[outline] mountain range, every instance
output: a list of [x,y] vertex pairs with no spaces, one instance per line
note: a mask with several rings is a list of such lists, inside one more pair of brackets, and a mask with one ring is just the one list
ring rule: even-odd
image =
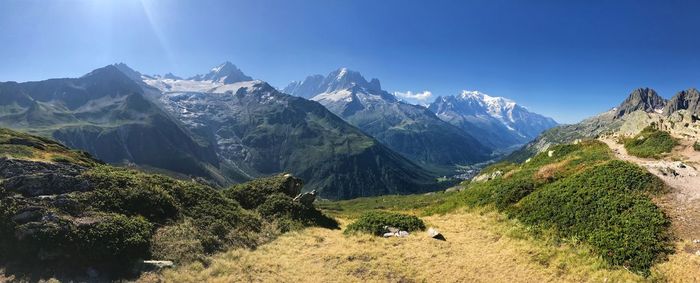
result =
[[491,158],[492,149],[482,144],[469,133],[441,120],[426,108],[400,101],[393,95],[382,89],[379,79],[367,80],[358,72],[342,68],[329,73],[327,76],[313,75],[300,82],[293,82],[281,91],[297,96],[307,98],[320,103],[332,112],[375,138],[393,150],[426,167],[439,172],[454,172],[454,165],[477,163]]
[[[367,80],[358,72],[342,68],[323,76],[311,76],[280,91],[266,83],[248,76],[229,61],[204,73],[184,79],[171,73],[163,75],[145,75],[121,63],[97,69],[79,78],[65,78],[23,83],[9,82],[0,83],[0,126],[54,138],[69,147],[86,151],[109,163],[133,166],[183,177],[203,177],[221,186],[288,171],[307,181],[306,190],[318,190],[322,198],[343,199],[372,195],[418,193],[439,189],[448,184],[439,184],[436,177],[454,174],[459,167],[489,160],[505,148],[522,141],[554,122],[524,109],[510,100],[480,94],[473,97],[442,97],[428,108],[404,102],[382,89],[378,79]],[[518,136],[507,143],[498,144],[484,139],[486,130],[495,136]],[[468,98],[474,106],[468,111],[462,106]],[[472,116],[487,121],[478,128]]]
[[55,138],[70,147],[85,150],[107,162],[124,164],[133,163],[148,167],[158,168],[195,176],[211,176],[211,167],[216,164],[216,154],[213,146],[195,137],[155,103],[147,99],[141,86],[126,75],[114,64],[93,71],[79,78],[69,79],[52,79],[43,81],[19,83],[11,82],[0,83],[0,126],[11,128]]
[[[538,136],[542,131],[558,125],[553,119],[531,112],[507,98],[489,96],[477,91],[463,91],[460,95],[444,96],[439,97],[426,108],[401,101],[391,94],[381,89],[381,85],[378,79],[367,80],[358,72],[342,68],[325,75],[311,75],[300,81],[293,82],[283,89],[283,92],[320,102],[330,110],[347,121],[374,136],[391,148],[426,166],[445,166],[482,160],[486,154],[492,158],[498,154],[514,150]],[[448,149],[453,149],[460,152],[483,152],[482,156],[472,154],[468,156],[456,154]],[[416,151],[416,148],[433,148],[432,152],[423,150]],[[449,157],[440,155],[449,151]],[[455,148],[456,144],[463,144],[463,147]],[[406,139],[414,140],[407,144]]]
[[700,118],[700,92],[694,88],[678,92],[669,100],[664,99],[654,90],[650,88],[639,88],[634,90],[616,107],[575,124],[563,125],[549,129],[520,149],[514,152],[507,158],[516,161],[522,161],[537,153],[545,150],[552,145],[558,144],[569,143],[582,139],[588,139],[610,134],[633,135],[637,133],[647,126],[653,124],[664,130],[678,133],[684,136],[697,136],[698,132],[688,125]]
[[458,95],[438,97],[428,108],[441,119],[461,128],[465,131],[470,133],[487,146],[502,151],[511,150],[528,142],[536,137],[542,132],[557,125],[553,119],[531,112],[509,99],[501,97],[493,97],[477,91],[464,91]]
[[204,177],[223,185],[245,181],[258,176],[289,172],[305,179],[309,190],[318,190],[321,197],[335,199],[384,194],[400,194],[424,192],[440,188],[431,172],[391,150],[373,138],[342,120],[317,103],[281,93],[266,83],[252,80],[229,62],[211,69],[208,73],[185,79],[172,75],[160,76],[143,75],[123,64],[110,65],[74,79],[52,79],[44,81],[22,83],[8,82],[0,84],[0,125],[55,138],[69,147],[90,152],[96,157],[111,163],[131,165],[178,175]]

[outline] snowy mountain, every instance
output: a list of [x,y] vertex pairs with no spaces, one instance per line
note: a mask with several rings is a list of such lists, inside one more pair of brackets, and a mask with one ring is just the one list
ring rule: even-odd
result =
[[162,94],[156,98],[160,104],[189,130],[202,139],[216,146],[220,171],[227,176],[239,181],[288,171],[305,180],[307,189],[317,189],[322,197],[333,199],[375,195],[415,193],[435,189],[434,175],[413,162],[396,153],[338,117],[318,103],[281,93],[263,81],[251,79],[236,68],[238,77],[246,81],[230,80],[231,76],[226,76],[229,63],[225,63],[215,68],[207,75],[184,79],[142,76],[142,80],[150,88],[158,89]]
[[293,82],[283,90],[283,92],[317,101],[334,113],[379,140],[390,148],[419,163],[440,172],[448,172],[454,169],[454,165],[478,162],[489,158],[492,149],[484,146],[468,133],[439,119],[425,107],[410,104],[400,101],[393,95],[381,89],[381,85],[378,79],[367,80],[358,72],[343,67],[330,73],[326,76],[312,75],[300,82]]
[[254,80],[252,78],[246,75],[239,69],[233,64],[227,61],[222,64],[215,67],[211,69],[209,73],[202,75],[197,75],[190,78],[188,80],[199,81],[206,81],[225,84],[230,84],[238,82]]
[[504,150],[526,143],[538,136],[541,132],[557,125],[553,119],[531,112],[509,99],[501,97],[495,97],[476,91],[464,91],[458,95],[439,97],[428,107],[432,112],[436,113],[439,118],[463,129],[492,147]]

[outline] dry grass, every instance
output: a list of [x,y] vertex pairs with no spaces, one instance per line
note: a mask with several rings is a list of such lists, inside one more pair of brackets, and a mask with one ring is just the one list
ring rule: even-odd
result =
[[676,242],[676,253],[670,256],[668,261],[661,263],[654,267],[654,271],[661,280],[671,282],[700,282],[700,257],[696,254],[700,248],[700,244],[695,244],[690,241]]
[[541,166],[539,170],[534,174],[534,180],[541,182],[549,182],[555,179],[555,175],[561,173],[566,169],[566,165],[570,162],[570,158],[559,162],[545,165]]
[[[234,250],[214,257],[208,268],[198,263],[163,272],[161,276],[149,275],[142,277],[142,282],[151,282],[161,280],[168,282],[559,282],[563,281],[574,282],[590,281],[595,282],[624,282],[663,279],[663,275],[656,271],[652,277],[646,279],[622,269],[611,268],[601,259],[592,255],[584,246],[557,245],[532,238],[523,226],[494,212],[478,211],[462,211],[457,213],[423,218],[429,225],[438,228],[448,240],[444,242],[431,239],[422,232],[413,234],[406,238],[381,238],[364,235],[358,236],[344,236],[341,231],[318,228],[312,228],[282,236],[273,242],[253,250]],[[669,263],[661,266],[660,270],[675,274],[684,270],[676,267],[676,263],[688,266],[688,261],[697,263],[696,259],[684,256],[672,258]]]

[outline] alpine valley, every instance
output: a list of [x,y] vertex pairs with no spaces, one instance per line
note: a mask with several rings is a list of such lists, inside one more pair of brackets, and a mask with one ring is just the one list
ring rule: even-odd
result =
[[[342,67],[326,76],[311,76],[280,91],[265,82],[251,78],[230,62],[226,62],[205,73],[184,79],[171,73],[164,75],[144,75],[122,63],[99,68],[79,78],[59,79],[22,83],[10,82],[0,83],[0,126],[53,138],[69,147],[86,151],[106,162],[131,166],[181,177],[198,177],[214,184],[226,185],[284,172],[289,172],[307,181],[306,190],[317,190],[322,198],[341,199],[376,195],[418,193],[436,190],[450,185],[450,181],[438,183],[437,177],[457,175],[462,168],[496,158],[505,150],[556,124],[553,120],[531,113],[509,100],[481,95],[440,98],[428,108],[403,102],[382,88],[377,78],[368,82],[361,74]],[[502,143],[488,142],[505,136]]]

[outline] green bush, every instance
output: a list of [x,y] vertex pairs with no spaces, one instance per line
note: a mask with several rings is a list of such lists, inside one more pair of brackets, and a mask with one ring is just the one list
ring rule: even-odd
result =
[[337,221],[332,218],[325,215],[318,210],[312,207],[307,207],[298,202],[293,201],[292,197],[279,193],[270,196],[256,209],[264,219],[276,219],[280,222],[283,232],[307,226],[316,226],[334,229],[340,228]]
[[693,149],[696,151],[700,151],[700,143],[697,141],[695,141],[693,145]]
[[170,260],[176,262],[182,262],[205,261],[206,254],[202,240],[203,237],[198,229],[188,219],[182,222],[174,225],[161,227],[155,233],[153,237],[153,244],[151,248],[151,252],[154,258],[165,260]]
[[254,209],[264,203],[268,196],[278,193],[286,195],[290,197],[295,197],[300,191],[301,187],[303,184],[299,178],[289,177],[282,174],[279,175],[257,179],[241,184],[235,185],[225,190],[224,189],[224,194],[228,197],[237,201],[244,209]]
[[632,155],[644,158],[659,158],[662,154],[671,152],[672,150],[678,143],[669,133],[655,129],[651,126],[646,128],[635,137],[625,140],[624,146],[628,153]]
[[649,198],[647,194],[658,192],[663,186],[658,179],[638,166],[622,161],[610,161],[537,190],[520,201],[509,213],[527,224],[548,228],[553,228],[564,237],[575,237],[585,241],[610,264],[625,266],[633,270],[646,273],[654,262],[666,253],[670,252],[668,231],[669,221],[661,210]]
[[55,262],[59,264],[77,267],[84,266],[107,266],[111,268],[120,268],[128,266],[135,260],[148,257],[153,225],[142,217],[130,217],[119,214],[94,214],[83,218],[83,222],[77,223],[65,218],[57,218],[45,223],[31,222],[11,227],[9,231],[14,231],[15,235],[8,238],[10,246],[4,247],[10,258],[16,258],[34,261]]
[[106,214],[99,216],[100,221],[90,225],[79,225],[71,237],[77,247],[76,253],[73,257],[79,256],[91,262],[98,261],[109,261],[115,264],[128,264],[130,260],[148,258],[151,238],[154,226],[142,217],[130,217],[118,214]]
[[179,208],[174,198],[167,193],[164,189],[154,186],[143,185],[138,187],[106,188],[100,188],[83,196],[90,205],[99,210],[119,213],[127,215],[140,215],[151,221],[158,223],[163,223],[167,221],[178,217]]
[[344,233],[348,234],[360,232],[364,233],[368,233],[379,236],[386,232],[385,226],[393,227],[401,230],[408,231],[425,230],[425,224],[421,219],[415,216],[411,215],[396,213],[381,211],[370,211],[363,214],[354,222],[349,225],[344,232]]
[[[645,170],[631,163],[612,159],[612,153],[605,144],[595,141],[585,141],[578,144],[557,145],[533,157],[507,176],[489,181],[471,183],[466,190],[452,197],[452,201],[433,210],[440,211],[454,209],[456,201],[471,206],[491,206],[535,228],[534,231],[553,231],[562,237],[582,240],[588,244],[603,258],[612,265],[625,266],[632,270],[648,274],[651,265],[672,250],[669,246],[669,221],[661,210],[651,201],[650,196],[663,190],[664,186],[660,180]],[[646,129],[647,134],[655,130]],[[544,175],[548,178],[535,178]]]

